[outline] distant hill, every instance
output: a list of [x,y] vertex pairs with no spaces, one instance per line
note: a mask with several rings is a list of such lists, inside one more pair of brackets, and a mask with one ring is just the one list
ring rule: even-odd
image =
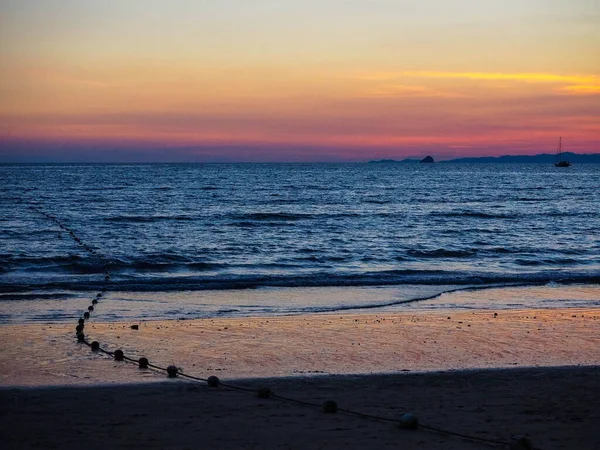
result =
[[[470,157],[439,161],[441,163],[543,163],[550,164],[556,162],[558,158],[556,154],[539,154],[537,155],[506,155],[498,157]],[[578,154],[570,152],[563,152],[563,159],[570,161],[574,164],[591,163],[600,163],[600,153],[586,154]],[[399,160],[383,159],[385,160],[370,161],[370,163],[418,163],[419,159],[409,159]]]
[[[539,154],[537,155],[506,155],[498,157],[475,157],[452,159],[454,160],[441,161],[447,163],[545,163],[550,164],[555,162],[559,159],[556,154]],[[567,160],[575,164],[588,163],[600,163],[600,153],[590,154],[578,154],[570,152],[563,152],[563,159]]]

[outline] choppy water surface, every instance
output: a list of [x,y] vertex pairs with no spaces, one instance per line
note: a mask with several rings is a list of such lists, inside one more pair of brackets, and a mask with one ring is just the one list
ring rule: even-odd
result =
[[[28,206],[35,206],[60,219],[103,256],[111,260],[111,289],[120,292],[171,292],[273,287],[407,286],[401,298],[418,298],[463,286],[518,283],[533,284],[556,282],[595,284],[600,278],[600,166],[591,164],[562,169],[547,165],[469,164],[402,165],[370,164],[301,164],[183,165],[2,165],[0,173],[0,302],[28,301],[29,296],[58,304],[70,291],[96,290],[102,281],[102,261],[86,253],[62,229]],[[306,308],[319,309],[319,302],[307,304],[284,304],[292,312]],[[225,296],[218,296],[224,304],[210,304],[217,310],[228,310]],[[323,310],[333,307],[323,295]]]

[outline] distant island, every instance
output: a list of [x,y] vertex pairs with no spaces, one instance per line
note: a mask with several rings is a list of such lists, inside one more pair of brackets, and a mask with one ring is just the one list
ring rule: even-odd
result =
[[[551,164],[557,161],[557,154],[538,154],[536,155],[506,155],[498,157],[468,157],[449,160],[439,161],[439,163],[540,163]],[[590,163],[600,163],[600,153],[584,154],[578,154],[570,152],[563,152],[563,158],[575,164]],[[432,157],[427,157],[422,160],[409,158],[401,160],[386,159],[369,161],[369,163],[388,163],[401,164],[434,162]]]

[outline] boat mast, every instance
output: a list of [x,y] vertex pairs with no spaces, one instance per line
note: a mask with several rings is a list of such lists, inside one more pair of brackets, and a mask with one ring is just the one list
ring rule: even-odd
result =
[[562,137],[559,137],[559,143],[558,147],[559,157],[559,161],[562,161]]

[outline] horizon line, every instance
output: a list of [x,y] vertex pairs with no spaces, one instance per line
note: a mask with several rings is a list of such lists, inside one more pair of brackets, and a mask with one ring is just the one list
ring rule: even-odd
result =
[[[363,160],[330,160],[284,161],[280,160],[264,161],[247,161],[241,160],[237,161],[233,160],[229,161],[225,160],[220,161],[216,160],[209,161],[193,160],[149,160],[145,161],[135,160],[114,161],[90,160],[66,160],[62,161],[50,160],[10,160],[2,161],[0,155],[0,165],[63,165],[67,164],[76,165],[96,164],[101,165],[119,165],[134,164],[141,165],[145,164],[149,165],[168,164],[283,164],[355,164],[384,163],[389,161],[391,163],[397,163],[413,161],[418,164],[424,158],[431,155],[422,156],[408,156],[401,159],[397,159],[385,157],[383,158]],[[535,154],[508,154],[497,156],[462,156],[445,159],[435,159],[435,163],[445,163],[467,159],[499,160],[503,158],[530,158],[547,156],[554,157],[555,153],[537,153]],[[568,154],[576,156],[600,156],[600,152],[585,153],[563,152],[563,154]],[[532,161],[528,163],[536,163],[536,161]],[[594,164],[592,162],[585,164]]]

